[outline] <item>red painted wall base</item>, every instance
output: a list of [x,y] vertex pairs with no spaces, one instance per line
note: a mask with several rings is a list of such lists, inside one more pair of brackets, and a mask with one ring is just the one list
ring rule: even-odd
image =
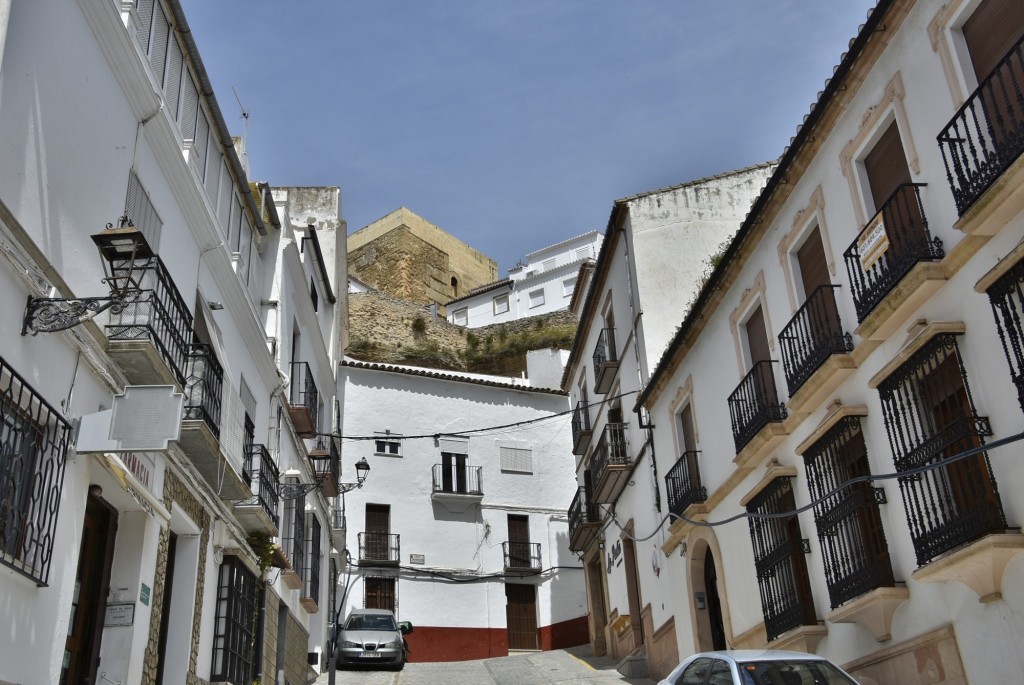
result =
[[541,627],[539,631],[540,648],[544,650],[561,649],[586,644],[590,642],[588,619],[586,615],[578,618],[546,626]]
[[[436,627],[417,625],[413,633],[407,636],[410,662],[440,662],[482,659],[508,655],[507,631],[503,629]],[[560,649],[589,643],[588,617],[584,616],[556,624],[541,627],[538,632],[539,645],[542,650]]]

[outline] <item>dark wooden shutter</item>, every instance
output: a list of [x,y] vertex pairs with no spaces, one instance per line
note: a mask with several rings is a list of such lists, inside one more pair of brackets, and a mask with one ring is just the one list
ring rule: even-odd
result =
[[685,452],[691,452],[696,450],[695,435],[691,405],[688,403],[680,414],[680,421],[683,440],[683,448]]
[[365,534],[365,558],[377,560],[389,560],[390,505],[373,504],[367,503],[366,507]]
[[750,354],[752,364],[770,359],[770,352],[766,330],[764,315],[761,307],[759,306],[746,322],[745,327],[748,343],[748,350]]
[[797,251],[797,256],[804,293],[805,300],[819,287],[831,284],[823,243],[819,229],[816,227],[804,243]]
[[394,578],[372,577],[367,577],[364,582],[364,608],[383,609],[396,612],[397,608],[396,597],[396,583]]
[[864,160],[864,164],[868,178],[875,209],[877,212],[896,190],[901,185],[912,182],[897,124],[894,120]]
[[1019,0],[984,0],[963,26],[963,31],[978,82],[981,83],[1024,34],[1024,3]]

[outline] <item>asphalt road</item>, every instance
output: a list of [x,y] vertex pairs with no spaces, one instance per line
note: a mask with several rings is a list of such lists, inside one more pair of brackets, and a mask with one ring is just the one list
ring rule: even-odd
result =
[[[336,685],[567,685],[580,684],[603,685],[627,684],[632,685],[653,685],[654,681],[645,679],[626,679],[615,670],[616,663],[613,659],[591,657],[588,646],[574,649],[543,652],[519,653],[512,656],[473,661],[438,663],[408,663],[402,672],[386,671],[354,670],[337,671]],[[317,685],[327,685],[329,676],[325,673],[316,681]]]

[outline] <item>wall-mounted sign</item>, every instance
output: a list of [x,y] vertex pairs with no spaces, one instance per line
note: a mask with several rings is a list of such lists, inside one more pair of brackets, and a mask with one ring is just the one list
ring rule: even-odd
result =
[[110,603],[106,607],[104,626],[128,626],[133,625],[135,605],[134,603]]
[[882,213],[880,211],[860,235],[857,241],[861,267],[865,272],[869,271],[882,255],[887,251],[889,244]]
[[425,555],[421,554],[410,554],[409,561],[410,564],[414,564],[421,565],[425,564]]
[[617,565],[617,563],[620,559],[622,552],[622,543],[620,539],[613,544],[610,551],[607,555],[606,565],[608,575],[612,572],[613,567]]
[[140,590],[140,600],[143,605],[149,606],[150,601],[151,589],[149,586],[143,583]]

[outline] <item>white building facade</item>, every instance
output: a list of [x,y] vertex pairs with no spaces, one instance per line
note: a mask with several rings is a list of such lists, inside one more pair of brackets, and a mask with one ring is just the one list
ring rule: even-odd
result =
[[671,583],[660,574],[666,563],[657,535],[636,542],[639,532],[655,530],[660,516],[659,473],[650,442],[651,425],[633,412],[637,391],[643,387],[717,251],[736,231],[771,172],[771,165],[761,165],[619,200],[615,203],[585,299],[576,301],[580,305],[580,324],[562,382],[573,406],[573,440],[578,488],[570,507],[570,546],[585,557],[591,643],[597,654],[637,658],[635,674],[665,675],[677,661],[671,606],[647,586],[655,583],[668,598]]
[[450,323],[471,328],[476,328],[567,309],[575,290],[578,273],[582,264],[595,259],[602,235],[595,230],[527,254],[526,261],[509,270],[508,278],[475,289],[466,296],[447,302],[448,319]]
[[[0,141],[7,163],[0,166],[0,310],[23,322],[0,331],[0,593],[6,630],[0,645],[0,681],[18,683],[303,682],[310,676],[309,657],[322,643],[330,594],[330,484],[340,476],[337,458],[311,462],[317,431],[332,431],[335,381],[329,353],[342,338],[322,275],[344,284],[344,272],[301,253],[298,243],[311,235],[293,233],[284,204],[278,212],[266,185],[248,183],[178,2],[43,2],[16,3],[0,29],[4,46],[0,74]],[[320,253],[331,254],[335,238],[323,233]]]
[[1022,303],[1024,211],[1019,140],[1024,114],[1012,83],[1020,83],[1024,9],[1019,3],[990,0],[937,3],[896,0],[878,3],[803,124],[733,243],[668,346],[640,400],[652,424],[663,517],[635,529],[638,537],[657,531],[669,589],[641,569],[640,593],[670,616],[680,656],[714,648],[794,648],[824,654],[864,683],[1015,682],[1019,678],[1015,655],[1022,652],[1024,573],[1020,450]]
[[340,394],[344,401],[346,461],[366,459],[370,468],[362,486],[344,495],[349,564],[341,575],[338,593],[342,619],[354,607],[388,608],[416,627],[408,638],[411,661],[450,661],[503,656],[516,649],[555,649],[587,642],[585,597],[579,560],[568,548],[568,525],[563,504],[573,489],[573,467],[565,395],[557,390],[537,389],[502,378],[346,361],[341,367]]

